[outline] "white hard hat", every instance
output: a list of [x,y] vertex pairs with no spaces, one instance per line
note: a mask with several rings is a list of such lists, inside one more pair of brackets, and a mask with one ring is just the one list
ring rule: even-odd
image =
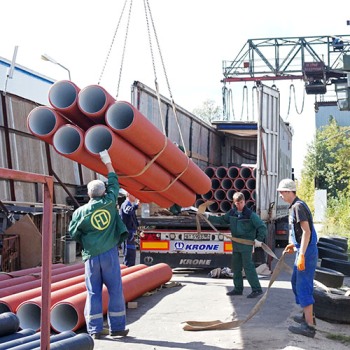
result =
[[294,181],[290,179],[285,179],[281,180],[277,189],[277,191],[296,191],[296,185]]
[[121,188],[119,190],[119,194],[122,196],[126,196],[127,195],[127,191]]

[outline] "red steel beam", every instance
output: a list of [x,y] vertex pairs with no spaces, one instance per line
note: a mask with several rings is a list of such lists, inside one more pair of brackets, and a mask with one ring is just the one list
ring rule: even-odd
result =
[[251,77],[236,77],[224,78],[221,82],[225,83],[228,82],[238,82],[257,81],[278,80],[292,80],[297,79],[301,80],[305,78],[304,77],[303,75],[291,75],[289,76],[271,76]]
[[42,303],[41,326],[41,333],[40,350],[46,350],[50,349],[50,317],[51,295],[51,278],[52,256],[52,249],[47,249],[47,247],[52,247],[52,218],[53,204],[52,200],[53,196],[53,177],[39,174],[26,172],[4,168],[0,168],[0,178],[19,181],[39,183],[43,184],[44,191],[43,202],[43,215],[42,238]]

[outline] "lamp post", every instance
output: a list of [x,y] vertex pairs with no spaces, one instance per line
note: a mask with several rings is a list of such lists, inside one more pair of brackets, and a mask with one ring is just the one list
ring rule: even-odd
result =
[[58,62],[52,58],[48,55],[47,54],[43,54],[42,56],[41,54],[41,59],[45,61],[48,61],[61,67],[67,71],[68,72],[69,80],[71,80],[71,76],[70,71],[69,69]]

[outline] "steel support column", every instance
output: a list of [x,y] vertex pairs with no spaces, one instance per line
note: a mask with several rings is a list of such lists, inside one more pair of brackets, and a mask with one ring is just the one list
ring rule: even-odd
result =
[[53,204],[52,200],[53,192],[53,177],[49,176],[2,168],[0,168],[0,178],[8,180],[12,180],[35,183],[42,183],[44,188],[43,195],[43,215],[42,238],[42,302],[41,325],[41,333],[40,350],[46,350],[50,349],[50,318],[51,296],[51,278],[52,256],[52,230],[52,220]]

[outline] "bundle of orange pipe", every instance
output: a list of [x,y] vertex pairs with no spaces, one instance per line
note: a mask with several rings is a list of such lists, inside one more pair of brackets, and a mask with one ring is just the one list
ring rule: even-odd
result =
[[83,165],[96,172],[106,176],[106,170],[99,157],[99,151],[108,150],[122,187],[145,203],[153,202],[162,207],[169,207],[174,203],[185,207],[194,205],[196,200],[196,194],[205,194],[211,189],[211,179],[190,159],[144,116],[134,107],[127,102],[117,101],[104,89],[98,85],[91,85],[81,90],[71,81],[64,80],[54,83],[49,92],[49,100],[51,107],[43,106],[33,109],[28,116],[27,125],[31,133],[40,139],[52,145],[58,153]]

